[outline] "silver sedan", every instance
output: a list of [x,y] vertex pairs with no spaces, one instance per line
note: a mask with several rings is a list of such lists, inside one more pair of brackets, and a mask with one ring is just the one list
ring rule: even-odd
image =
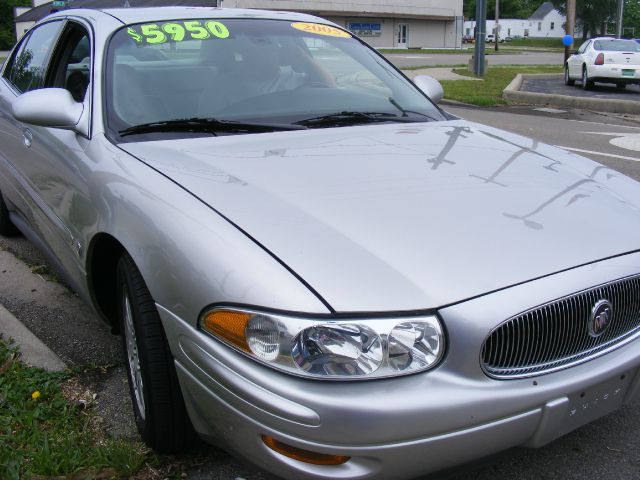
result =
[[565,151],[495,129],[454,118],[436,106],[443,89],[429,76],[410,81],[372,49],[336,24],[303,14],[202,8],[113,9],[109,10],[69,10],[51,15],[35,26],[12,51],[0,75],[0,234],[11,235],[19,230],[41,247],[80,295],[121,335],[135,416],[142,439],[160,453],[188,449],[198,434],[285,478],[405,478],[437,471],[517,445],[541,446],[640,397],[640,185],[616,171]]

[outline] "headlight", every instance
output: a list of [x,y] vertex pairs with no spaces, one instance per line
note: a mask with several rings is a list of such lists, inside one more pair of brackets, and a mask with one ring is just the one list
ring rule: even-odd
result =
[[425,371],[436,366],[444,354],[444,333],[439,319],[433,315],[419,317],[339,320],[326,321],[231,308],[215,308],[204,312],[200,319],[200,327],[206,332],[250,357],[274,368],[298,375],[322,379],[359,379],[395,376]]

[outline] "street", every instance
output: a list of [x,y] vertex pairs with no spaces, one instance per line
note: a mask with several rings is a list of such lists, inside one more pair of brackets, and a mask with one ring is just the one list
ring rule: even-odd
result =
[[[15,239],[0,239],[0,248],[7,250],[26,262],[6,262],[0,265],[0,302],[71,366],[98,365],[103,369],[91,369],[91,374],[83,379],[97,395],[96,407],[99,415],[105,419],[112,435],[128,438],[135,436],[125,373],[119,351],[120,339],[110,334],[107,328],[76,296],[47,273],[46,262],[32,245],[22,237]],[[446,478],[458,480],[569,479],[640,479],[640,404],[637,403],[586,426],[539,449],[518,448],[446,474]],[[579,153],[640,181],[640,124],[628,119],[583,112],[542,111],[529,107],[512,107],[491,109],[467,108],[445,105],[445,110],[462,118],[508,130]],[[273,478],[242,461],[212,448],[205,451],[208,456],[194,462],[180,456],[177,460],[194,464],[186,468],[187,478],[231,480],[241,478],[248,480]],[[463,56],[455,56],[463,61]]]
[[[440,53],[436,54],[422,53],[401,53],[385,54],[385,57],[395,65],[400,68],[423,66],[455,65],[462,64],[467,65],[471,58],[472,52],[465,54],[444,54]],[[563,52],[531,51],[524,51],[521,53],[490,55],[486,56],[489,65],[557,65],[561,66],[563,63]]]

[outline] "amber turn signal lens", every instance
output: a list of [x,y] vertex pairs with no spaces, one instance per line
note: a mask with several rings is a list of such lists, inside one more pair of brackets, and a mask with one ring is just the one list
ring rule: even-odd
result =
[[346,463],[351,457],[347,456],[324,454],[305,450],[285,444],[269,436],[262,435],[263,442],[271,449],[283,455],[296,460],[310,464],[330,466],[331,465],[338,465]]
[[248,313],[225,310],[218,310],[207,313],[201,321],[202,328],[220,338],[245,351],[249,352],[250,350],[245,337],[245,331],[248,323],[252,316]]

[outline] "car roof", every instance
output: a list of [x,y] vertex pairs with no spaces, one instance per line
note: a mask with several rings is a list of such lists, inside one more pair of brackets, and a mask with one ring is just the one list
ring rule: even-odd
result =
[[126,24],[131,24],[152,21],[160,21],[186,18],[233,18],[272,19],[296,21],[310,21],[316,23],[332,24],[332,22],[307,14],[293,12],[260,10],[254,9],[236,9],[230,8],[171,6],[167,7],[147,7],[125,8],[83,9],[71,9],[60,11],[46,18],[65,17],[71,15],[89,18],[95,15],[96,10],[100,11],[117,19]]
[[590,40],[597,41],[615,41],[613,40],[620,41],[634,41],[630,39],[620,39],[613,37],[595,37],[597,38],[593,38]]

